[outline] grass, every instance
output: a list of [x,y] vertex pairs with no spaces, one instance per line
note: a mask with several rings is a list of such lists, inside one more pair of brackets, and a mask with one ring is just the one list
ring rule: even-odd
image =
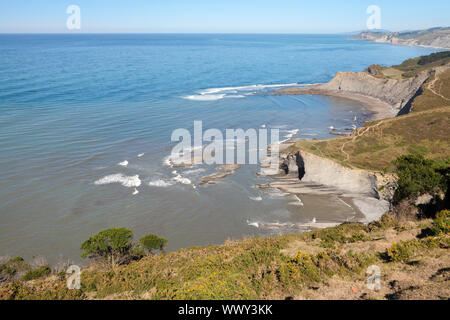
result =
[[[412,104],[411,112],[419,112],[426,111],[431,109],[438,108],[445,106],[450,106],[450,101],[447,99],[450,99],[450,70],[439,73],[437,81],[433,85],[433,89],[435,92],[431,91],[428,87],[430,82],[434,81],[436,76],[432,77],[425,85],[423,91],[421,95],[415,98]],[[436,93],[441,94],[436,96]],[[443,98],[444,96],[447,100]],[[439,96],[442,95],[443,97]]]
[[[166,254],[145,256],[142,260],[111,269],[95,264],[83,270],[80,290],[68,290],[65,285],[66,278],[53,276],[47,277],[41,275],[33,281],[18,280],[0,286],[0,299],[177,299],[282,299],[299,295],[313,287],[327,286],[334,278],[352,282],[357,281],[364,282],[366,268],[372,264],[383,265],[388,269],[393,264],[404,263],[417,256],[417,252],[426,252],[426,248],[448,248],[448,235],[442,234],[422,240],[412,239],[408,242],[393,245],[392,248],[380,251],[359,249],[367,244],[384,238],[387,232],[433,226],[432,222],[418,224],[403,227],[389,216],[384,216],[380,221],[367,225],[350,223],[331,228],[304,233],[268,238],[256,238],[237,241],[227,241],[224,245],[188,248]],[[288,247],[294,250],[292,255],[285,252]]]
[[299,140],[285,152],[295,152],[300,149],[324,157],[331,159],[345,166],[376,171],[383,171],[393,167],[392,161],[401,156],[413,152],[418,152],[431,159],[446,158],[450,156],[450,142],[448,138],[450,134],[450,108],[439,108],[420,113],[418,112],[390,119],[369,122],[363,127],[358,129],[358,133],[366,132],[360,136],[341,137],[327,140]]
[[428,69],[434,67],[442,66],[450,62],[449,52],[443,52],[438,55],[433,55],[425,56],[409,59],[405,61],[400,65],[392,66],[392,68],[398,70],[402,72],[402,78],[410,78],[416,76],[420,72]]

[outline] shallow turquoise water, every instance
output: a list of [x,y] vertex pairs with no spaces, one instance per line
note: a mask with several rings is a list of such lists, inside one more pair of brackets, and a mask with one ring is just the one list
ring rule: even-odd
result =
[[[192,129],[194,120],[202,120],[204,129],[211,128],[279,128],[282,136],[297,128],[304,138],[327,138],[330,124],[338,128],[352,126],[354,117],[362,119],[367,110],[358,103],[341,99],[315,96],[279,97],[266,95],[271,85],[327,82],[339,70],[361,71],[372,63],[397,64],[407,58],[430,53],[431,49],[396,46],[348,40],[345,36],[311,35],[0,35],[0,254],[43,255],[53,260],[62,255],[78,261],[80,243],[90,235],[108,227],[121,226],[133,228],[137,237],[147,233],[155,233],[169,238],[169,249],[209,243],[222,243],[226,238],[292,232],[291,224],[312,221],[344,221],[355,214],[335,199],[309,196],[302,197],[303,207],[289,205],[293,199],[257,190],[256,184],[267,182],[267,178],[255,176],[255,166],[244,166],[233,175],[214,185],[193,188],[203,176],[215,171],[207,166],[178,170],[182,177],[191,180],[191,185],[173,182],[173,169],[163,164],[173,145],[170,141],[171,132],[177,128]],[[95,182],[115,174],[121,174],[122,183],[100,184]],[[255,228],[255,222],[272,223],[273,228]],[[139,176],[140,186],[130,177]],[[117,165],[127,159],[128,167]]]

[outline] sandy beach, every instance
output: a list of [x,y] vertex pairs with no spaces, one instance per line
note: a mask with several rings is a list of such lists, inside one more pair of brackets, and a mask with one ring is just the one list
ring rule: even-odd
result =
[[316,84],[305,87],[295,87],[279,89],[273,92],[273,95],[320,95],[336,97],[357,101],[364,104],[368,106],[371,111],[375,112],[374,119],[375,120],[383,119],[388,118],[395,117],[398,111],[395,110],[392,106],[385,102],[375,98],[368,96],[356,93],[351,93],[347,92],[318,89]]

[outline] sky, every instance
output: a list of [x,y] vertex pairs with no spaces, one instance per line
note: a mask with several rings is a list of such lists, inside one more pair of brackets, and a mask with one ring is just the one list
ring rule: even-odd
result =
[[[357,31],[367,29],[366,22],[369,16],[366,11],[370,5],[377,5],[381,11],[381,28],[393,31],[416,30],[439,26],[450,26],[450,0],[309,0],[195,0],[68,0],[0,0],[0,33],[71,33],[75,32],[88,33],[340,33]],[[70,15],[66,12],[69,5],[77,5],[80,9],[80,29],[69,30],[66,23]]]

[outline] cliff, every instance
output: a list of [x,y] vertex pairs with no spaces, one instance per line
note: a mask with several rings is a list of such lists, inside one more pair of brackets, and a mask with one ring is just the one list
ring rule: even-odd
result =
[[376,32],[368,31],[362,32],[352,38],[358,40],[365,40],[374,42],[395,44],[399,45],[420,46],[448,49],[450,48],[450,27],[445,28],[433,28],[424,30],[405,32]]
[[413,78],[398,80],[381,78],[373,76],[369,71],[359,72],[339,72],[330,82],[323,84],[310,87],[310,89],[339,92],[343,92],[368,96],[380,100],[389,104],[398,112],[403,108],[414,98],[421,87],[435,72],[433,69],[421,72]]

